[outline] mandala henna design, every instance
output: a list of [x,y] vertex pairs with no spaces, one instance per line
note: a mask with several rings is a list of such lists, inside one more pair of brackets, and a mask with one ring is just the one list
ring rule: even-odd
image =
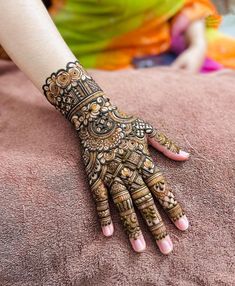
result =
[[71,120],[72,115],[76,112],[76,108],[80,109],[81,107],[86,105],[90,98],[94,99],[101,95],[103,95],[103,91],[87,73],[79,63],[77,60],[75,63],[71,62],[66,65],[66,70],[62,69],[47,78],[46,83],[43,87],[44,93],[49,102],[53,105],[64,115]]
[[173,152],[179,152],[179,148],[164,135],[159,133],[149,124],[140,119],[121,112],[111,103],[102,90],[80,64],[77,60],[76,62],[67,64],[66,69],[62,69],[48,77],[43,88],[44,93],[49,102],[55,106],[74,126],[78,133],[83,149],[83,158],[93,197],[95,201],[99,219],[102,226],[110,224],[111,220],[108,201],[108,189],[118,210],[126,232],[130,238],[136,239],[141,233],[137,217],[134,209],[133,202],[140,211],[155,239],[160,240],[168,234],[154,202],[151,192],[155,194],[161,204],[174,221],[184,214],[169,188],[166,187],[164,179],[155,167],[148,150],[147,135],[154,138],[161,144]]

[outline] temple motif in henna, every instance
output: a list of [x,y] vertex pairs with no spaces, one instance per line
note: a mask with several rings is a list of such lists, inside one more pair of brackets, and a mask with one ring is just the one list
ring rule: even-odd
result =
[[68,64],[65,70],[60,70],[49,77],[43,87],[44,93],[47,98],[66,118],[72,122],[78,132],[83,148],[83,157],[92,193],[96,203],[97,212],[102,226],[107,225],[111,223],[108,200],[108,190],[118,210],[125,229],[129,237],[136,239],[141,232],[133,204],[139,209],[149,228],[156,240],[164,238],[167,232],[154,202],[153,193],[173,221],[181,217],[184,213],[164,179],[161,173],[155,166],[148,151],[147,136],[153,138],[172,152],[179,153],[180,149],[170,140],[164,134],[160,133],[149,124],[138,118],[124,114],[111,104],[100,88],[78,62]]

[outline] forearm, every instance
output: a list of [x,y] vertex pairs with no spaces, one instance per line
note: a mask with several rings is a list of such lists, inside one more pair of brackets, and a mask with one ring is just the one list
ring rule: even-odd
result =
[[66,44],[57,30],[46,9],[40,0],[27,0],[23,1],[7,0],[9,1],[0,0],[0,42],[10,57],[29,78],[35,85],[38,89],[42,91],[42,86],[45,82],[45,79],[54,71],[66,66],[68,62],[75,61],[76,59]]
[[202,48],[206,48],[205,33],[205,25],[203,20],[198,20],[191,23],[186,31],[186,37],[189,44],[189,46],[197,46]]
[[45,95],[51,104],[61,111],[64,116],[73,123],[78,133],[80,140],[85,168],[93,197],[95,201],[98,215],[104,235],[109,236],[113,234],[113,227],[108,200],[110,195],[119,212],[125,230],[135,251],[139,252],[145,250],[145,241],[140,228],[134,206],[138,208],[162,253],[167,254],[172,251],[173,245],[153,199],[152,192],[167,213],[169,217],[180,230],[186,230],[188,226],[188,221],[181,206],[174,197],[172,190],[165,181],[163,176],[152,160],[148,148],[148,142],[154,147],[167,156],[175,160],[188,160],[189,154],[183,151],[172,141],[150,124],[139,118],[127,115],[119,111],[117,107],[113,106],[105,96],[100,88],[92,79],[78,62],[61,37],[40,0],[25,0],[23,4],[14,3],[23,1],[8,0],[7,2],[0,0],[0,42],[13,60]]

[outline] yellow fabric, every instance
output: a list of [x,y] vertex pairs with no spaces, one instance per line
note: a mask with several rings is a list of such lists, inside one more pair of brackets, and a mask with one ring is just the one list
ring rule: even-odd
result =
[[171,43],[171,26],[182,13],[191,21],[204,18],[207,26],[208,54],[211,58],[228,67],[235,68],[234,60],[235,56],[235,40],[224,36],[216,30],[220,23],[221,19],[214,6],[209,0],[147,0],[124,0],[54,0],[54,5],[52,11],[58,11],[52,15],[58,28],[72,50],[82,63],[86,67],[98,68],[111,70],[130,67],[133,57],[159,54],[168,51]]

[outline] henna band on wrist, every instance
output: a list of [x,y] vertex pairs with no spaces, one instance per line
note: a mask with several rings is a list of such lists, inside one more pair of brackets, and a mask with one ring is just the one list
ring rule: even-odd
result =
[[61,69],[47,78],[46,83],[43,87],[44,93],[49,102],[55,106],[65,117],[73,123],[79,135],[83,149],[83,158],[96,207],[101,225],[105,226],[111,223],[108,199],[109,192],[118,210],[126,232],[130,238],[136,239],[141,233],[134,206],[138,208],[156,241],[163,238],[168,234],[155,204],[152,194],[157,198],[172,220],[176,220],[184,214],[182,209],[174,197],[173,193],[166,185],[163,177],[155,166],[149,154],[147,140],[147,136],[154,138],[161,144],[173,152],[179,152],[179,148],[163,134],[159,133],[149,124],[142,120],[119,111],[116,106],[112,105],[101,89],[77,61],[68,63],[65,69]]
[[92,78],[83,68],[78,61],[74,62],[69,62],[66,67],[66,69],[61,69],[56,72],[58,73],[52,73],[52,75],[46,79],[46,83],[43,87],[44,94],[50,103],[56,107],[66,118],[70,120],[74,114],[91,100],[100,96],[103,96],[104,94],[102,90],[96,83]]

